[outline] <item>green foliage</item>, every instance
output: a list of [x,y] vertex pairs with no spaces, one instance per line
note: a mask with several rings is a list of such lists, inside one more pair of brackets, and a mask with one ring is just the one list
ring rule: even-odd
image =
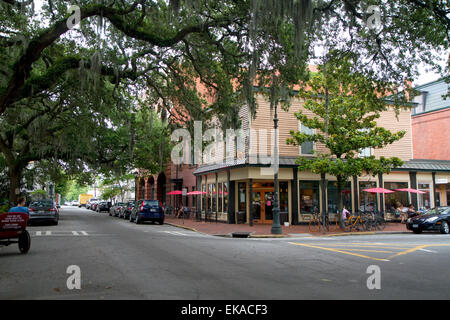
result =
[[[305,126],[316,131],[312,134],[290,131],[293,137],[288,139],[287,143],[298,145],[308,141],[324,144],[329,151],[312,158],[302,157],[298,158],[299,170],[310,170],[315,173],[328,173],[338,178],[338,184],[343,185],[351,176],[359,176],[364,172],[374,174],[390,172],[391,169],[402,165],[402,161],[396,157],[377,159],[373,156],[367,157],[358,157],[359,150],[366,148],[379,149],[401,139],[405,134],[404,130],[393,133],[386,129],[377,125],[376,121],[382,112],[389,110],[389,108],[397,109],[401,106],[391,106],[386,99],[385,91],[379,91],[386,88],[383,83],[367,77],[357,72],[352,71],[352,57],[346,56],[330,60],[328,64],[320,66],[320,73],[313,75],[309,81],[304,83],[299,95],[305,102],[304,106],[305,110],[295,114],[298,120]],[[314,115],[310,116],[311,111]]]
[[48,197],[48,195],[47,191],[40,189],[39,189],[31,192],[30,195],[33,199],[43,199]]
[[79,194],[82,194],[87,193],[88,189],[86,186],[80,186],[77,182],[72,180],[69,183],[68,191],[65,198],[68,201],[78,200],[79,198]]

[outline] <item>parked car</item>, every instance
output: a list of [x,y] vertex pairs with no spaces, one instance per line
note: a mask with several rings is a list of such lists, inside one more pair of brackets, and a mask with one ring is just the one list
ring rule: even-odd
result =
[[423,231],[439,231],[444,234],[449,234],[450,230],[449,228],[450,224],[450,206],[446,206],[444,207],[439,207],[430,209],[423,214],[413,218],[409,218],[406,223],[406,228],[413,231],[415,233],[420,233]]
[[129,201],[124,207],[122,210],[120,215],[119,216],[120,218],[129,219],[131,212],[135,205],[135,202],[133,201]]
[[78,206],[79,204],[80,203],[76,200],[73,200],[71,204],[73,205],[71,206]]
[[96,211],[96,208],[97,204],[101,201],[99,200],[95,200],[97,201],[93,201],[91,204],[90,209],[94,211]]
[[109,209],[109,215],[111,216],[120,217],[122,211],[126,204],[127,203],[122,202],[118,202]]
[[111,209],[112,204],[111,202],[101,201],[97,203],[95,211],[97,212],[101,212],[105,211],[109,212],[110,207]]
[[139,200],[135,202],[135,205],[131,212],[129,219],[130,222],[136,222],[134,223],[139,224],[142,222],[148,221],[157,222],[161,225],[164,224],[164,210],[160,201],[156,200]]
[[91,205],[96,201],[98,201],[98,199],[94,198],[89,199],[86,203],[86,209],[91,209]]
[[28,222],[30,225],[34,222],[51,222],[55,225],[57,225],[59,220],[59,212],[55,202],[50,199],[44,199],[31,202],[29,206],[30,218]]

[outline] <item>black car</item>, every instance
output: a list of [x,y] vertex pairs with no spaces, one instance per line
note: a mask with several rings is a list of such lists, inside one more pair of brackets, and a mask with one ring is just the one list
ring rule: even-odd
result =
[[156,200],[139,200],[135,202],[135,206],[131,212],[129,219],[130,222],[134,222],[137,224],[139,224],[146,221],[157,222],[161,225],[164,224],[164,210],[160,201]]
[[129,201],[124,207],[121,211],[119,218],[129,219],[131,212],[135,205],[134,201]]
[[450,206],[444,207],[438,207],[427,211],[423,214],[419,216],[407,219],[406,228],[413,231],[415,233],[420,233],[423,231],[439,231],[444,234],[449,234],[450,218]]
[[109,212],[110,208],[111,208],[112,204],[111,202],[102,201],[98,203],[95,209],[96,212],[100,212],[105,211]]

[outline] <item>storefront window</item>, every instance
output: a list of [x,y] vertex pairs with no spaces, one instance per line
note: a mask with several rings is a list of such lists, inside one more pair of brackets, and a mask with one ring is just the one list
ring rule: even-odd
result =
[[238,200],[239,206],[239,211],[246,212],[246,183],[244,182],[240,182],[238,186],[239,193],[238,191],[239,196]]
[[[202,194],[202,209],[203,211],[206,210],[206,200],[207,196],[206,194]],[[206,185],[204,184],[202,184],[202,192],[206,192]]]
[[207,198],[207,211],[211,211],[212,210],[212,206],[211,202],[213,194],[212,196],[212,192],[213,190],[212,188],[212,184],[208,184],[208,189],[207,193],[208,191]]
[[376,182],[366,181],[360,181],[359,184],[359,199],[360,209],[358,209],[362,212],[372,212],[377,209],[377,194],[375,193],[370,193],[362,190],[370,188],[376,188]]
[[[394,213],[400,203],[405,207],[410,203],[409,196],[409,192],[396,191],[396,192],[384,195],[385,203],[385,208],[386,212]],[[384,188],[394,191],[398,189],[408,188],[408,182],[384,182]]]
[[[329,181],[327,189],[328,207],[328,213],[338,213],[338,203],[337,182],[335,181]],[[341,189],[342,200],[343,206],[347,207],[347,210],[351,211],[352,206],[351,183],[347,182]]]
[[319,194],[319,181],[300,181],[299,185],[300,187],[300,214],[311,213],[317,213],[320,211]]
[[223,183],[223,212],[228,212],[228,183]]
[[279,199],[280,212],[288,212],[288,182],[280,182],[279,185],[279,189],[280,201]]
[[418,194],[418,208],[421,209],[430,209],[431,207],[431,199],[430,195],[431,183],[427,183],[423,182],[425,183],[418,183],[418,190],[425,192],[425,194]]
[[217,193],[217,188],[216,184],[212,184],[212,206],[211,210],[212,212],[216,212],[217,208],[217,198],[218,194]]
[[223,208],[223,196],[222,187],[222,183],[219,183],[218,186],[218,212],[222,212]]

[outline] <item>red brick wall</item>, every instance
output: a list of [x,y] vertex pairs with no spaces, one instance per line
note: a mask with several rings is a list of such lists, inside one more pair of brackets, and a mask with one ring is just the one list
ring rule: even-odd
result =
[[423,114],[416,115],[412,117],[413,145],[413,154],[415,159],[425,159],[446,160],[450,160],[450,108],[445,109]]

